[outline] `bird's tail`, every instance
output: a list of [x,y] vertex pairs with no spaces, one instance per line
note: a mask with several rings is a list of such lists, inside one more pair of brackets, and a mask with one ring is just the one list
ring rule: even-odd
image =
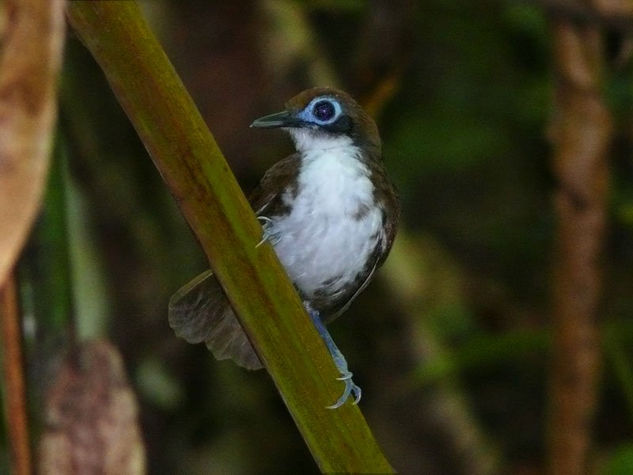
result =
[[251,344],[243,330],[219,284],[213,275],[212,271],[208,270],[199,275],[176,292],[169,301],[169,324],[178,337],[185,339],[188,343],[198,343],[205,342],[208,348],[218,360],[231,359],[239,365],[248,369],[261,369],[262,365]]

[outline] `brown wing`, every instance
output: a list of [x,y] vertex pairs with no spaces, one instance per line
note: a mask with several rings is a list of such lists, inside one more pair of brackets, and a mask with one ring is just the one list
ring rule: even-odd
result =
[[281,194],[292,182],[297,176],[300,163],[300,155],[296,153],[283,159],[270,168],[264,175],[257,186],[250,195],[249,200],[253,209],[258,216],[272,214],[283,214],[284,205],[281,199]]
[[[260,369],[262,365],[231,308],[221,287],[209,269],[198,276],[175,293],[169,303],[169,324],[178,336],[191,343],[205,342],[217,359],[232,359],[239,365],[249,369]],[[252,194],[250,202],[257,214],[267,214],[282,203],[280,195],[296,175],[299,164],[299,155],[294,154],[279,162],[268,170]]]
[[262,365],[231,308],[218,282],[213,275],[212,271],[208,270],[199,275],[176,292],[170,300],[168,309],[169,313],[169,323],[175,334],[190,343],[199,343],[204,342],[217,359],[232,359],[239,365],[248,369],[260,369]]
[[[400,216],[400,202],[396,188],[388,178],[384,170],[381,170],[384,179],[376,181],[375,195],[378,200],[384,201],[386,205],[384,209],[383,220],[383,226],[385,238],[382,243],[382,252],[376,264],[377,269],[383,264],[389,253],[395,238]],[[373,166],[382,168],[382,163],[380,162]],[[376,174],[378,171],[374,171]]]

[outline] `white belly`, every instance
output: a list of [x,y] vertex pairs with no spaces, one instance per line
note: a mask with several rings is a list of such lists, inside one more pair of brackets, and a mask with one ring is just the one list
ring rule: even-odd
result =
[[[333,294],[350,284],[365,267],[368,259],[381,237],[382,217],[379,210],[373,208],[373,188],[367,167],[357,159],[355,147],[311,152],[303,160],[296,197],[289,215],[278,217],[271,217],[270,230],[275,237],[275,249],[290,278],[308,299],[318,290]],[[287,202],[291,197],[285,196]]]

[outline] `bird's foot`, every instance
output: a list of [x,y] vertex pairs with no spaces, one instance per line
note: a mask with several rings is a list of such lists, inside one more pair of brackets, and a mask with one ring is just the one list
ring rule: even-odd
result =
[[323,340],[332,358],[334,363],[340,374],[337,380],[344,382],[345,386],[343,393],[335,403],[325,407],[329,409],[336,409],[342,406],[352,394],[354,398],[353,404],[358,404],[361,398],[362,393],[361,388],[352,381],[353,373],[349,371],[347,361],[334,342],[321,319],[318,311],[312,309],[309,305],[304,302],[307,310],[316,328]]
[[336,409],[342,406],[346,402],[350,395],[354,396],[353,404],[356,405],[360,400],[362,395],[362,391],[360,387],[355,384],[352,379],[353,373],[347,371],[340,374],[342,375],[336,379],[342,381],[343,381],[345,385],[344,391],[337,401],[333,404],[325,408],[330,409]]
[[274,245],[278,240],[274,234],[270,230],[270,225],[273,220],[265,216],[256,216],[261,225],[263,230],[262,237],[261,241],[255,246],[257,248],[267,241]]

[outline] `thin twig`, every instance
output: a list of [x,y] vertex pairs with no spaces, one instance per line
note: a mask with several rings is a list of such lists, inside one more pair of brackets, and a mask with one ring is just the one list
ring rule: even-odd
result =
[[6,396],[6,417],[11,450],[11,463],[12,473],[16,475],[31,475],[31,454],[29,438],[26,391],[20,325],[20,317],[18,308],[16,286],[14,277],[10,275],[0,293],[0,320],[2,343],[2,352],[4,376],[4,384]]

